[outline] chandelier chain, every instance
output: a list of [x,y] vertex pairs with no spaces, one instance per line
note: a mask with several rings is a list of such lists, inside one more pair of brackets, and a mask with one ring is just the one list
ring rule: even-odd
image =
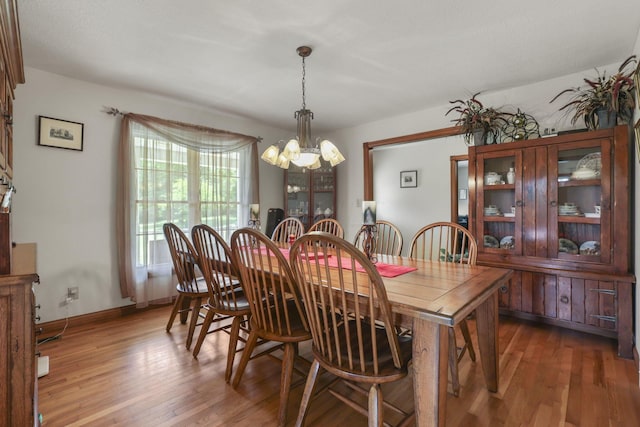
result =
[[306,72],[305,61],[305,57],[302,57],[302,110],[306,109],[306,99],[305,88]]

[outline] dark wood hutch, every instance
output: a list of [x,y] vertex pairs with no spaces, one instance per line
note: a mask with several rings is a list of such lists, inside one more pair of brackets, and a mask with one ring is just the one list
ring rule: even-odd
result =
[[[633,329],[635,277],[632,272],[631,245],[631,193],[633,148],[630,126],[619,126],[613,129],[574,133],[553,137],[470,148],[468,153],[469,167],[469,225],[479,244],[478,264],[509,268],[515,271],[513,279],[499,292],[500,313],[618,339],[618,355],[628,358],[633,356],[634,336]],[[373,197],[373,172],[372,151],[378,147],[422,141],[462,134],[458,126],[363,143],[364,199]],[[570,179],[580,160],[590,157],[600,158],[599,177],[590,179]],[[559,215],[559,206],[572,203],[589,215]],[[486,172],[499,172],[504,181],[491,186],[483,185]],[[452,159],[451,180],[452,200],[457,200],[457,173]],[[492,205],[509,215],[484,215],[484,208]],[[510,167],[515,167],[515,182],[508,185],[506,174]],[[456,221],[457,211],[452,204],[451,221]],[[600,216],[595,215],[595,205],[600,205]],[[501,240],[506,246],[500,249]]]
[[4,194],[12,192],[13,166],[13,109],[14,91],[17,85],[25,82],[24,74],[18,17],[17,0],[5,0],[0,2],[0,196],[5,202],[0,210],[0,322],[2,326],[0,334],[0,426],[31,426],[40,424],[37,409],[37,382],[34,296],[32,286],[38,282],[38,276],[34,274],[14,275],[14,264],[12,259],[13,245],[11,234],[11,213],[10,198]]

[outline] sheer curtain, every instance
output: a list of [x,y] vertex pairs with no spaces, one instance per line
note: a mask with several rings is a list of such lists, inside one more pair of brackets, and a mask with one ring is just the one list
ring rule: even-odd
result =
[[123,115],[119,145],[116,224],[120,286],[123,297],[130,297],[138,307],[144,307],[150,302],[167,302],[175,293],[175,279],[172,275],[172,264],[162,229],[163,223],[172,222],[188,233],[193,225],[206,222],[227,238],[235,229],[245,226],[249,217],[249,203],[259,203],[257,138],[220,130],[142,115],[129,113]]

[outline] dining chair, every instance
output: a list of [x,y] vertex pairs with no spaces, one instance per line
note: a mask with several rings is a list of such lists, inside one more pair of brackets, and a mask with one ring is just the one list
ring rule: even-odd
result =
[[[384,254],[396,256],[400,256],[402,251],[403,243],[403,237],[398,227],[389,221],[381,220],[376,220],[376,248],[374,252],[378,254]],[[364,225],[356,234],[354,240],[354,245],[361,249],[363,248],[364,232]]]
[[178,295],[174,303],[165,331],[169,332],[178,313],[192,312],[186,342],[186,349],[190,348],[195,329],[201,316],[202,301],[208,297],[208,289],[204,278],[198,274],[198,253],[183,231],[173,223],[165,223],[162,228],[168,244],[175,273],[178,281],[176,287]]
[[[207,311],[192,356],[197,357],[206,336],[211,333],[223,330],[229,333],[229,344],[225,374],[225,382],[230,381],[242,323],[247,319],[250,314],[249,304],[241,288],[238,270],[234,263],[230,248],[219,233],[208,225],[203,224],[192,227],[192,239],[199,256],[199,264],[208,289],[208,299],[205,305]],[[222,326],[209,330],[214,321],[219,321]],[[226,319],[232,318],[230,329]]]
[[293,235],[295,240],[296,239],[303,234],[304,234],[305,230],[303,223],[297,218],[293,217],[287,217],[278,224],[274,230],[271,237],[272,241],[281,243],[285,243],[289,242],[290,236]]
[[251,358],[263,355],[266,351],[258,351],[256,355],[252,355],[259,339],[277,342],[283,351],[278,422],[280,426],[285,426],[287,405],[294,367],[294,362],[298,356],[298,344],[311,339],[301,300],[288,261],[276,244],[261,232],[248,228],[242,228],[234,232],[231,238],[232,255],[240,273],[242,287],[249,303],[251,312],[249,337],[232,382],[232,387],[237,387]]
[[[477,257],[477,242],[467,229],[458,224],[450,222],[437,222],[425,226],[418,230],[411,241],[409,257],[444,262],[453,262],[463,264],[475,265]],[[464,318],[459,324],[464,341],[462,348],[457,348],[455,328],[448,328],[449,346],[449,363],[452,379],[452,389],[455,396],[459,396],[460,388],[458,364],[467,350],[471,359],[475,363],[476,357],[467,322]]]
[[316,231],[320,231],[327,232],[341,238],[344,238],[344,232],[343,228],[340,223],[336,220],[332,218],[324,218],[316,222],[309,228],[308,232]]
[[[368,417],[368,426],[382,426],[384,421],[383,406],[398,411],[404,418],[400,425],[405,425],[413,420],[413,413],[407,413],[389,402],[384,402],[381,385],[402,379],[407,375],[412,353],[412,337],[398,335],[392,320],[393,316],[382,278],[375,267],[365,254],[349,242],[325,232],[311,232],[300,237],[293,245],[290,251],[290,263],[297,283],[300,289],[312,337],[312,351],[314,359],[308,376],[295,426],[303,425],[321,367],[336,377],[333,383],[340,381],[350,384],[349,389],[368,396],[368,408],[363,408],[353,399],[330,385],[326,390],[354,409]],[[366,388],[356,384],[364,384]]]

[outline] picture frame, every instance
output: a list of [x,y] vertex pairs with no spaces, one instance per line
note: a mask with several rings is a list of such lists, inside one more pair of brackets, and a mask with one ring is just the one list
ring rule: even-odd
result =
[[413,188],[417,187],[417,170],[411,170],[407,171],[400,171],[400,188]]
[[66,149],[79,151],[83,151],[83,123],[76,122],[43,116],[39,116],[39,134],[38,145],[43,146]]
[[459,200],[466,200],[468,195],[468,190],[466,189],[460,189],[459,192]]

